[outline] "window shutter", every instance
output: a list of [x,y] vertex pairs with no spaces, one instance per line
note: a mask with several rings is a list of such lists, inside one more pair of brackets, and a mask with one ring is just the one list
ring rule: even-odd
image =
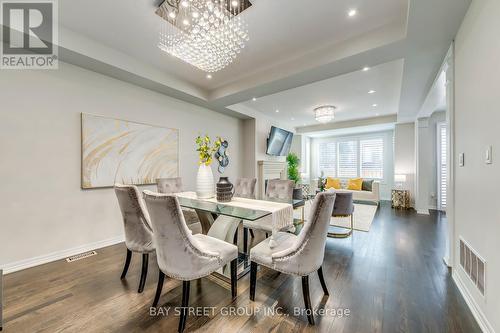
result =
[[319,166],[320,172],[323,171],[325,176],[336,177],[336,142],[323,142],[319,144]]
[[360,140],[360,153],[361,163],[360,167],[361,171],[361,178],[378,179],[383,179],[383,169],[384,165],[383,161],[384,157],[384,143],[382,138],[372,139]]
[[357,141],[344,141],[338,143],[339,158],[338,159],[338,177],[358,177],[358,162]]
[[446,208],[447,196],[446,192],[447,188],[447,129],[445,124],[440,124],[438,133],[439,135],[439,162],[438,160],[439,166],[439,192],[440,190],[439,203],[440,209],[445,210]]

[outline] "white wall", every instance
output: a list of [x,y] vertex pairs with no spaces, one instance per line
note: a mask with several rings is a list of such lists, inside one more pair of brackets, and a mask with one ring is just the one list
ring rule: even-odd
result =
[[257,173],[256,156],[256,149],[255,145],[256,141],[256,119],[248,119],[243,121],[243,132],[242,134],[244,139],[242,140],[244,153],[242,157],[243,169],[242,176],[249,178],[255,178]]
[[180,174],[187,190],[194,190],[197,165],[194,139],[197,134],[220,135],[229,139],[230,164],[226,175],[233,179],[242,174],[242,121],[171,98],[167,96],[64,63],[60,63],[60,69],[52,71],[0,71],[0,150],[1,154],[0,173],[3,177],[0,192],[2,211],[0,239],[0,266],[116,237],[122,235],[122,221],[113,189],[80,190],[81,131],[80,126],[80,113],[84,112],[180,129]]
[[346,136],[338,136],[315,138],[311,138],[311,165],[310,169],[311,173],[311,179],[316,179],[320,176],[321,170],[319,170],[319,153],[318,148],[320,143],[324,141],[328,141],[353,138],[354,139],[366,137],[378,136],[382,135],[384,138],[384,179],[380,181],[380,198],[383,200],[390,200],[394,177],[394,161],[393,140],[394,130],[378,132],[371,133],[353,134]]
[[[453,267],[454,277],[459,279],[467,293],[486,317],[491,329],[500,333],[500,261],[498,257],[500,252],[500,211],[499,207],[500,197],[499,191],[500,179],[500,137],[499,133],[500,115],[500,68],[499,64],[500,54],[500,0],[477,0],[472,3],[456,38],[455,55],[455,153],[465,153],[465,167],[458,167],[458,157],[454,155],[455,175],[455,232],[454,239],[455,255]],[[459,257],[458,239],[461,235],[486,261],[486,298],[482,297],[459,266]],[[484,162],[485,147],[493,145],[493,164],[487,166]]]
[[416,157],[417,167],[416,194],[415,205],[418,212],[428,214],[428,210],[437,208],[437,155],[437,124],[446,121],[446,116],[445,112],[435,112],[430,117],[417,120],[416,137]]
[[415,197],[415,128],[414,123],[404,123],[395,125],[394,138],[394,174],[404,174],[407,178],[406,183],[402,186],[410,191],[411,203],[414,207]]

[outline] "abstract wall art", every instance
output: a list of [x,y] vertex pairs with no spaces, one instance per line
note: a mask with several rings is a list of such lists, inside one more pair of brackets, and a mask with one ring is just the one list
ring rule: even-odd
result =
[[156,178],[164,178],[177,177],[179,173],[179,130],[166,128],[82,113],[81,123],[82,127],[82,176],[81,185],[83,189],[110,187],[117,183],[140,185],[156,184]]

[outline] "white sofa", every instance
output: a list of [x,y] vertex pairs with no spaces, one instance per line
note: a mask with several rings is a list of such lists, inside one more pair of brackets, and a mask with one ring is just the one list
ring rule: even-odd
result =
[[361,191],[344,189],[338,190],[336,191],[350,192],[354,193],[353,194],[353,200],[355,201],[370,202],[376,203],[378,205],[380,201],[380,183],[376,181],[374,181],[372,185],[372,191]]
[[[347,190],[347,179],[341,179],[341,183],[342,189],[338,189],[335,191],[339,191],[352,192],[353,194],[353,200],[360,202],[369,202],[374,203],[378,205],[380,201],[380,182],[374,181],[372,185],[372,191],[365,191]],[[310,180],[310,187],[313,193],[317,190],[318,179]]]

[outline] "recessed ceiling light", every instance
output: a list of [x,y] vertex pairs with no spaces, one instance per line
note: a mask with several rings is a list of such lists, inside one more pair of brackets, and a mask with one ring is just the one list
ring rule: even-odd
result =
[[379,105],[377,104],[372,104],[373,107],[377,107]]
[[349,17],[353,17],[357,15],[357,11],[356,9],[352,9],[348,11],[348,15]]
[[184,25],[189,25],[189,21],[186,19],[184,19],[183,22]]
[[370,67],[365,67],[364,66],[363,71],[369,71],[370,69]]
[[254,97],[253,96],[252,101],[256,101],[257,99],[258,98]]
[[377,91],[373,90],[368,91],[369,94],[373,94]]
[[374,115],[378,116],[381,114],[377,113]]
[[233,7],[237,7],[239,4],[239,2],[235,0],[233,0],[231,3],[231,4]]
[[210,80],[211,78],[212,80],[212,75],[211,74],[207,74],[206,77],[206,78]]
[[280,112],[278,108],[275,112],[278,113]]

